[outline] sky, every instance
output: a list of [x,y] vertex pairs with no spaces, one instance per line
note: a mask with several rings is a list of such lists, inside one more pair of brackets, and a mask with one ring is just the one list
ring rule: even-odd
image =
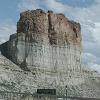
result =
[[39,8],[40,8],[46,11],[49,10],[51,10],[55,12],[56,13],[64,13],[66,17],[70,19],[78,22],[81,24],[82,42],[82,47],[83,45],[82,51],[83,49],[82,58],[82,62],[83,64],[87,64],[90,67],[100,72],[100,0],[0,0],[0,43],[2,43],[8,40],[10,34],[16,33],[16,24],[19,18],[20,14],[20,12],[27,10],[33,10]]

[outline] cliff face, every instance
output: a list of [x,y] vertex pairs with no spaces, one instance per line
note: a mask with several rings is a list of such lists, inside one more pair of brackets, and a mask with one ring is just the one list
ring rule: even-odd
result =
[[[66,44],[67,43],[80,45],[81,43],[80,24],[73,21],[68,20],[63,14],[55,14],[51,11],[48,11],[48,13],[46,13],[43,11],[39,9],[38,10],[32,11],[27,11],[20,14],[20,18],[18,23],[17,26],[17,32],[19,36],[22,33],[24,33],[26,37],[26,40],[30,40],[30,42],[34,41],[35,39],[37,43],[38,42],[43,38],[40,37],[45,37],[45,35],[47,35],[47,39],[49,39],[49,44],[54,45],[61,45],[61,46]],[[41,41],[40,41],[41,43],[43,42]]]
[[[39,9],[37,10],[31,11],[27,11],[20,14],[20,18],[17,24],[17,33],[10,36],[10,40],[4,44],[2,46],[1,50],[3,55],[4,55],[22,68],[22,69],[26,70],[30,70],[30,68],[28,68],[28,64],[30,66],[40,66],[44,67],[51,66],[58,66],[56,64],[60,63],[60,67],[64,62],[64,66],[68,65],[68,63],[71,64],[75,65],[76,63],[80,63],[81,44],[81,41],[80,24],[73,21],[69,21],[63,14],[55,14],[51,11],[48,11],[48,13],[46,13],[43,11]],[[73,58],[71,60],[70,56],[71,54]],[[71,49],[72,51],[74,53],[71,53]],[[66,61],[68,61],[67,64],[66,65]],[[62,59],[63,60],[65,61],[62,62]],[[55,65],[49,65],[51,64],[53,64]],[[45,60],[45,64],[44,62]]]
[[[40,9],[36,9],[38,10],[26,11],[20,14],[20,18],[17,24],[17,33],[10,36],[10,40],[0,46],[1,53],[10,60],[14,63],[21,68],[21,70],[32,74],[28,76],[32,83],[28,82],[27,84],[35,89],[40,89],[44,88],[49,89],[56,89],[58,95],[65,95],[66,90],[66,86],[68,86],[69,95],[70,94],[72,94],[76,96],[90,96],[96,92],[91,93],[91,91],[87,93],[87,95],[82,92],[79,92],[85,87],[86,90],[87,86],[86,81],[92,81],[92,79],[88,79],[88,77],[93,76],[95,72],[84,70],[86,69],[82,68],[81,61],[81,28],[79,23],[72,21],[68,19],[62,14],[55,14],[51,11],[45,12]],[[99,83],[99,80],[98,82],[94,82],[94,87]],[[93,86],[90,86],[90,90],[92,87]],[[23,81],[21,84],[23,85]]]
[[[58,92],[60,88],[60,92],[63,91],[62,93],[64,94],[65,85],[70,84],[70,80],[68,83],[66,77],[71,77],[71,72],[80,72],[81,68],[81,56],[80,58],[81,52],[81,31],[80,24],[73,21],[68,20],[63,14],[54,14],[51,10],[46,13],[40,9],[36,9],[38,10],[27,11],[20,14],[20,18],[17,24],[17,33],[10,36],[10,40],[5,43],[1,45],[1,51],[3,55],[19,66],[22,70],[31,72],[36,78],[38,88],[55,88],[59,87]],[[78,84],[77,82],[74,84]],[[78,82],[81,83],[82,81]]]

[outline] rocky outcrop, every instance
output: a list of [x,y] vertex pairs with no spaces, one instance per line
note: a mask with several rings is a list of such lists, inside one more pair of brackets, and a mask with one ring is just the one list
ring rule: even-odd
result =
[[[43,62],[42,66],[44,66],[43,64],[45,64],[46,67],[47,65],[42,61],[48,59],[49,62],[46,62],[51,66],[53,66],[49,64],[53,63],[56,64],[60,62],[61,61],[60,66],[62,62],[62,59],[65,59],[64,64],[64,66],[68,65],[68,63],[72,65],[72,62],[74,66],[77,63],[79,67],[80,61],[81,45],[81,36],[80,29],[81,31],[80,24],[73,21],[68,20],[63,14],[55,14],[51,11],[49,11],[46,13],[40,9],[36,9],[38,10],[27,11],[20,14],[20,18],[17,24],[17,33],[12,35],[11,34],[9,41],[3,44],[2,44],[1,48],[2,54],[19,66],[24,70],[30,71],[31,69],[27,67],[32,66],[41,66],[41,62],[42,64]],[[52,61],[54,61],[52,57],[54,56],[57,58],[55,62]],[[61,57],[61,52],[63,53],[62,58]],[[69,57],[63,56],[67,54],[65,53],[69,53],[66,55]],[[67,60],[68,61],[66,65],[66,60]],[[72,59],[70,58],[71,56],[72,54]],[[69,62],[67,59],[71,60]],[[34,62],[33,59],[36,59]],[[33,63],[36,62],[37,62],[37,64]],[[59,59],[60,61],[58,61],[58,57]],[[41,61],[40,63],[39,61],[40,59]],[[46,49],[46,51],[43,50]],[[66,52],[63,51],[65,50]],[[53,67],[55,66],[54,64]],[[74,53],[71,53],[72,52]]]
[[[30,42],[34,41],[34,39],[35,41],[36,39],[38,43],[41,39],[42,33],[44,37],[44,35],[48,35],[49,42],[52,46],[53,44],[58,45],[63,45],[67,43],[73,44],[77,44],[80,45],[81,43],[81,36],[80,32],[81,28],[80,29],[80,24],[73,21],[68,20],[63,14],[55,14],[51,11],[48,11],[48,13],[46,13],[43,11],[39,9],[38,9],[34,11],[33,10],[31,11],[27,11],[20,14],[20,18],[17,24],[17,34],[20,35],[22,34],[20,33],[24,33],[25,34],[27,39],[25,40],[30,40]],[[36,35],[38,36],[33,36]],[[37,39],[39,39],[38,41]],[[40,35],[40,38],[39,37]],[[43,41],[40,41],[41,42]]]
[[[20,15],[20,18],[17,24],[17,32],[18,33],[11,35],[9,41],[8,41],[0,46],[0,48],[2,55],[6,57],[11,61],[18,66],[21,71],[29,73],[28,76],[32,83],[28,82],[30,81],[28,79],[27,85],[32,86],[35,90],[38,89],[52,89],[52,88],[57,90],[57,95],[65,95],[66,93],[66,87],[68,87],[68,93],[69,95],[78,96],[84,96],[91,97],[92,94],[96,97],[100,91],[97,93],[94,91],[89,91],[88,90],[88,85],[89,87],[90,85],[89,89],[93,90],[95,87],[96,89],[100,86],[98,85],[100,81],[99,78],[93,80],[91,79],[98,74],[96,72],[90,71],[82,67],[81,60],[81,28],[79,23],[72,21],[71,21],[62,14],[56,14],[51,11],[48,11],[47,13],[40,9],[35,10],[22,12]],[[94,87],[91,86],[91,82],[95,83],[94,84]],[[89,92],[86,95],[84,92],[85,90]],[[22,84],[26,83],[23,80]],[[22,80],[26,79],[22,77]],[[91,76],[92,78],[88,78]],[[20,75],[23,76],[23,74]],[[35,92],[37,91],[32,91]]]

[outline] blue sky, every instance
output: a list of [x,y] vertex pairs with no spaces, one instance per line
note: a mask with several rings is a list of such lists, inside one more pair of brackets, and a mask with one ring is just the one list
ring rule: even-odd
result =
[[[5,21],[3,20],[12,19],[15,23],[18,19],[19,13],[18,8],[18,4],[20,4],[21,0],[1,0],[0,3],[0,22]],[[95,0],[56,0],[64,4],[68,4],[69,6],[76,7],[82,7],[82,8],[90,6],[94,4],[95,2]],[[38,0],[41,1],[45,1],[43,0]],[[28,0],[23,0],[26,1]]]
[[17,6],[20,0],[0,0],[0,22],[3,22],[4,20],[11,19],[15,22],[17,19],[18,21],[19,12],[17,10]]
[[83,49],[83,56],[82,54],[83,63],[84,63],[95,69],[100,71],[100,35],[100,0],[0,0],[0,43],[2,43],[8,40],[10,34],[12,34],[16,32],[16,24],[19,18],[20,12],[30,9],[30,10],[34,9],[41,8],[45,10],[52,10],[57,13],[64,13],[66,17],[67,17],[72,20],[74,20],[78,22],[80,22],[82,29],[82,35],[83,43],[82,41]]
[[94,4],[95,2],[96,4],[95,0],[57,0],[63,3],[64,4],[68,4],[69,6],[76,7],[82,7],[80,8],[88,7]]

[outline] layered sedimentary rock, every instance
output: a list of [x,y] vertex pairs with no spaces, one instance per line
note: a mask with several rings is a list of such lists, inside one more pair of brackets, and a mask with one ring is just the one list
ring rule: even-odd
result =
[[[36,9],[38,10],[26,11],[20,14],[20,18],[17,24],[17,33],[10,36],[10,40],[0,46],[1,52],[4,56],[11,60],[14,63],[22,69],[20,70],[26,71],[32,74],[32,80],[34,76],[34,78],[33,82],[35,87],[34,89],[56,89],[57,91],[57,95],[65,95],[66,93],[66,87],[68,90],[69,95],[78,96],[90,96],[94,93],[96,97],[100,92],[99,90],[97,94],[95,94],[95,91],[90,91],[86,90],[87,86],[91,86],[88,88],[92,89],[92,85],[88,85],[92,82],[92,78],[88,78],[91,77],[89,76],[94,77],[96,72],[92,71],[90,71],[82,67],[81,62],[81,28],[79,23],[72,21],[71,21],[62,14],[55,14],[51,11],[48,11],[47,13],[40,9]],[[93,81],[94,83],[94,88],[97,88],[99,87],[95,85],[100,83],[99,78],[97,78],[98,82],[94,79]],[[84,91],[88,91],[88,94],[83,94],[85,93]],[[87,80],[89,82],[86,84]],[[84,90],[83,92],[80,91]]]
[[2,54],[3,54],[21,67],[25,70],[31,69],[27,67],[30,66],[42,66],[39,68],[48,67],[53,68],[57,66],[58,68],[62,68],[60,66],[66,67],[68,65],[74,65],[76,64],[80,66],[80,62],[81,44],[81,39],[80,28],[80,24],[72,21],[70,21],[62,14],[54,14],[53,12],[49,11],[46,13],[41,10],[37,10],[33,11],[28,11],[21,13],[20,18],[17,25],[17,33],[10,36],[10,40],[4,44],[3,43],[2,48],[5,48],[6,45],[6,54],[4,50],[2,50]]

